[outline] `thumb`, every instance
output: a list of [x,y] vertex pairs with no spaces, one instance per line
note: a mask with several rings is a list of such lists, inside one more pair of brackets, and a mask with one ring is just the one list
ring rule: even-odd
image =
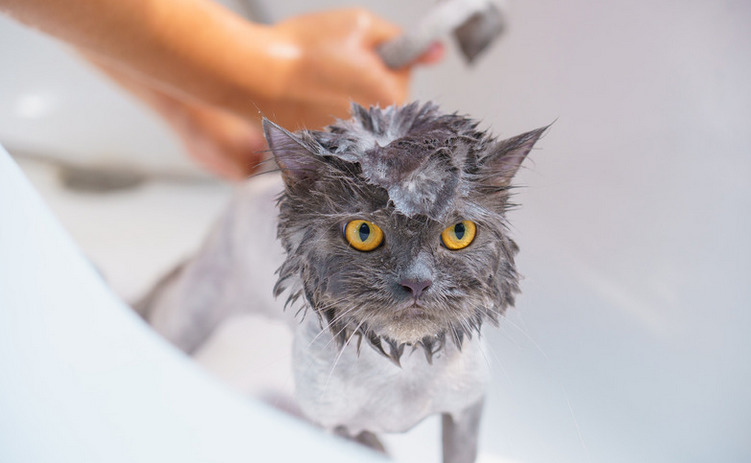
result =
[[431,44],[427,50],[414,61],[411,65],[419,64],[420,65],[431,65],[436,64],[444,59],[445,53],[445,46],[440,42],[435,41]]

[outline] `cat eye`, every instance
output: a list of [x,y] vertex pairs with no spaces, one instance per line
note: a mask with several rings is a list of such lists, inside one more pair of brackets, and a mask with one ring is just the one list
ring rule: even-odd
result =
[[382,231],[378,226],[371,222],[364,220],[354,220],[347,223],[344,230],[345,238],[352,247],[360,251],[366,252],[371,251],[379,247],[383,241],[384,236]]
[[474,223],[468,220],[464,220],[449,227],[444,230],[441,235],[442,241],[446,248],[453,250],[459,250],[465,248],[471,244],[475,237],[476,231],[476,227]]

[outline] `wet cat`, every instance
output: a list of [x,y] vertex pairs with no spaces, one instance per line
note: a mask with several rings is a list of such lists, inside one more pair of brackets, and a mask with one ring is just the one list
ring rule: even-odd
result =
[[199,254],[165,279],[146,301],[149,321],[186,352],[197,348],[223,318],[240,311],[282,312],[268,297],[247,293],[247,281],[256,280],[271,283],[269,262],[280,262],[274,295],[286,294],[287,313],[302,313],[302,323],[295,323],[294,368],[297,400],[306,417],[324,427],[376,445],[375,433],[406,431],[429,415],[442,414],[444,462],[474,462],[487,370],[479,334],[485,322],[496,324],[519,290],[514,258],[518,248],[509,236],[506,218],[512,178],[545,127],[500,142],[477,128],[477,123],[465,116],[441,113],[435,104],[366,109],[354,104],[352,118],[332,125],[327,130],[292,133],[265,120],[264,127],[268,144],[282,173],[283,191],[278,199],[278,237],[284,253],[272,248],[270,194],[243,189]]

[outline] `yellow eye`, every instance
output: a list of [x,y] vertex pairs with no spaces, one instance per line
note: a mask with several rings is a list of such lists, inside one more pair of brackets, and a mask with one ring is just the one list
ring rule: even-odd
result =
[[444,244],[449,250],[459,250],[465,248],[471,244],[474,239],[476,232],[476,227],[474,223],[470,221],[465,220],[447,228],[442,232],[441,237]]
[[378,226],[371,222],[363,220],[354,220],[347,223],[344,231],[345,237],[351,246],[360,251],[371,251],[377,248],[383,241],[383,232]]

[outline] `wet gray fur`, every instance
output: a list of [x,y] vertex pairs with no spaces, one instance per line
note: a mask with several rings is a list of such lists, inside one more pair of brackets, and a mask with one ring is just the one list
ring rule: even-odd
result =
[[[519,277],[513,260],[518,248],[509,235],[506,212],[510,206],[511,178],[547,126],[500,142],[477,128],[478,123],[462,115],[440,113],[436,105],[414,103],[406,106],[368,109],[353,104],[353,118],[333,124],[327,131],[304,131],[293,134],[265,120],[266,137],[283,174],[286,187],[279,201],[280,210],[278,235],[287,254],[274,290],[276,295],[288,292],[287,304],[298,309],[312,308],[341,343],[353,332],[398,364],[406,346],[421,347],[429,359],[443,348],[448,338],[460,349],[465,338],[477,334],[485,321],[495,324],[519,291]],[[341,231],[348,221],[356,219],[370,220],[384,230],[385,243],[373,252],[359,252],[347,244]],[[469,247],[453,252],[441,244],[441,231],[464,219],[477,224],[477,236]],[[417,302],[403,282],[411,280],[427,281],[431,284]],[[419,318],[399,316],[416,301],[425,313]]]

